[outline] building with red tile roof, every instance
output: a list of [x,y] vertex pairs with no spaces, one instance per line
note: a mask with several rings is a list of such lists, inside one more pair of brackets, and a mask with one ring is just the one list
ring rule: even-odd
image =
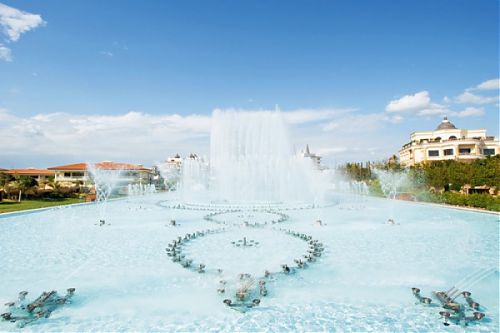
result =
[[83,171],[88,170],[90,164],[96,167],[94,168],[105,170],[150,170],[141,165],[132,164],[128,163],[123,163],[108,161],[104,161],[102,162],[98,162],[93,164],[91,163],[80,163],[70,164],[52,167],[49,167],[48,170],[63,171]]
[[35,178],[39,183],[42,182],[46,182],[50,180],[51,178],[55,177],[55,171],[44,169],[26,168],[28,169],[15,169],[5,170],[4,172],[11,175],[16,176],[29,176]]
[[103,162],[92,163],[78,163],[49,167],[48,170],[55,172],[55,180],[61,184],[69,186],[78,184],[87,186],[91,186],[93,183],[89,169],[90,168],[94,167],[99,170],[120,170],[120,177],[123,183],[138,183],[149,184],[152,177],[152,170],[140,165],[126,163],[107,161],[101,161]]

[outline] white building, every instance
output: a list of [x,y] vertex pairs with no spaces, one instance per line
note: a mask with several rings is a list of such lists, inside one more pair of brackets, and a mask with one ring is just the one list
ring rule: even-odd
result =
[[182,157],[177,153],[174,157],[170,157],[166,160],[158,164],[157,168],[161,175],[163,179],[164,185],[167,189],[175,188],[180,178],[183,161]]
[[177,154],[173,157],[169,157],[163,164],[164,167],[169,170],[174,171],[180,172],[182,165],[182,159],[179,154]]
[[466,129],[458,129],[445,117],[438,127],[433,131],[419,131],[411,134],[409,143],[405,144],[399,152],[400,162],[403,166],[412,166],[419,163],[423,163],[441,160],[460,160],[464,161],[482,158],[495,155],[500,153],[500,145],[498,139],[492,136],[487,136],[485,129],[470,130]]
[[309,147],[307,143],[305,149],[302,153],[302,157],[306,158],[310,158],[313,161],[314,165],[320,168],[321,158],[321,157],[313,153],[311,153]]

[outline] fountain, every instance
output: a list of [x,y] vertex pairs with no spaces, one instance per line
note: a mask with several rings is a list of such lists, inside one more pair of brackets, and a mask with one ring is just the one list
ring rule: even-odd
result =
[[141,183],[137,184],[128,184],[127,189],[127,195],[130,197],[137,196],[141,196],[148,195],[156,193],[156,188],[154,184],[144,184]]
[[250,205],[254,204],[306,202],[317,205],[323,201],[324,183],[320,180],[321,172],[315,169],[311,160],[294,154],[288,135],[287,128],[280,112],[264,111],[246,112],[214,110],[212,117],[212,123],[210,147],[210,160],[206,162],[199,158],[188,158],[183,161],[182,179],[183,199],[188,202],[228,203]]
[[394,200],[400,191],[402,187],[408,184],[409,180],[407,171],[404,170],[400,171],[394,171],[378,169],[374,169],[373,171],[379,180],[382,191],[387,198]]
[[[388,170],[374,169],[373,171],[379,180],[382,192],[383,192],[384,196],[393,202],[396,198],[398,193],[400,193],[402,188],[408,185],[409,181],[408,173],[404,170],[400,171],[392,171]],[[395,226],[394,217],[394,204],[391,204],[390,215],[388,223]]]
[[99,205],[99,218],[101,225],[105,223],[107,203],[113,191],[113,190],[120,180],[121,170],[119,169],[105,169],[96,164],[87,163],[87,169],[95,185],[96,199],[96,204]]
[[[11,320],[26,317],[37,331],[269,331],[439,331],[443,324],[466,323],[469,331],[499,331],[498,216],[394,200],[405,184],[403,174],[378,173],[384,194],[389,200],[365,196],[367,188],[365,183],[338,183],[336,196],[323,199],[324,188],[333,187],[309,161],[294,154],[279,112],[255,112],[215,111],[210,159],[193,156],[184,160],[180,186],[171,191],[144,195],[149,190],[131,185],[127,200],[108,200],[120,177],[120,172],[91,168],[100,206],[108,205],[114,227],[98,230],[86,221],[95,214],[95,205],[85,205],[0,216],[0,250],[3,259],[0,268],[0,300],[4,303],[21,290],[28,289],[37,295],[44,290],[58,290],[68,281],[80,290],[73,299],[78,306],[59,306],[50,318],[30,316],[9,306],[0,317],[0,331],[13,331]],[[379,222],[387,219],[389,213],[402,222],[401,227],[389,228]],[[446,300],[458,296],[459,308]],[[54,299],[58,305],[66,300],[61,295]],[[337,202],[353,207],[358,209],[343,209]],[[51,301],[44,304],[49,311],[53,310]],[[74,217],[60,221],[61,214]],[[356,207],[361,197],[364,206]],[[142,209],[131,209],[135,204]]]

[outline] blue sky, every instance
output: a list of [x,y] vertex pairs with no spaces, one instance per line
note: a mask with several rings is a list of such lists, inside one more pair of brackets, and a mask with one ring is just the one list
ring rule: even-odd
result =
[[209,116],[214,108],[273,109],[277,104],[290,121],[294,143],[298,148],[308,143],[331,164],[351,160],[377,160],[393,155],[415,130],[432,130],[445,114],[460,128],[486,128],[491,135],[498,135],[499,3],[495,0],[464,1],[456,0],[391,1],[387,0],[321,1],[46,1],[0,0],[0,64],[0,138],[9,145],[0,149],[0,167],[46,166],[85,160],[112,159],[150,164],[175,153],[208,153]]

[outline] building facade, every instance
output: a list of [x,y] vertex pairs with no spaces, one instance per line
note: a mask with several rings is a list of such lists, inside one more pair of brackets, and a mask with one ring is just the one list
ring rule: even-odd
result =
[[[4,172],[13,176],[28,176],[36,180],[39,184],[44,183],[46,183],[50,181],[54,178],[55,174],[55,172],[50,170],[44,169],[39,169],[29,168],[27,169],[15,169],[5,170]],[[2,172],[1,169],[0,172]]]
[[399,152],[400,163],[404,166],[412,166],[419,163],[425,163],[442,160],[460,160],[465,161],[483,158],[500,154],[500,145],[498,139],[492,136],[487,136],[485,129],[470,130],[466,129],[458,129],[445,117],[438,127],[433,131],[419,131],[411,134],[409,143],[405,144]]
[[[99,170],[115,170],[120,171],[120,183],[133,184],[150,184],[153,180],[153,173],[151,170],[140,165],[125,163],[119,163],[108,161],[94,163],[94,167]],[[94,184],[89,169],[89,165],[86,163],[77,163],[75,164],[71,164],[52,167],[48,168],[48,170],[54,171],[55,181],[64,186],[72,186],[76,185],[91,186]]]
[[307,143],[305,150],[302,152],[302,156],[305,158],[310,158],[313,162],[315,165],[319,166],[321,162],[321,157],[315,154],[310,152],[309,146]]

